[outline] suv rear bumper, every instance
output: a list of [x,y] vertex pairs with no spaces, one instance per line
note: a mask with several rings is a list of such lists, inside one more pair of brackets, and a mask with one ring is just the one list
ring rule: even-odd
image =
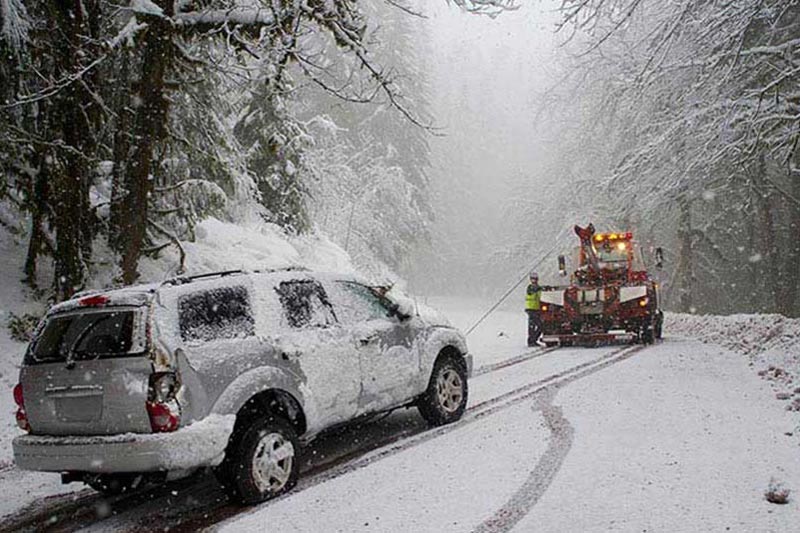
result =
[[219,464],[222,460],[235,420],[235,416],[212,415],[202,420],[171,433],[145,434],[126,434],[106,436],[49,436],[29,435],[19,436],[13,440],[14,461],[20,469],[53,472],[86,472],[95,473],[142,472],[182,470]]

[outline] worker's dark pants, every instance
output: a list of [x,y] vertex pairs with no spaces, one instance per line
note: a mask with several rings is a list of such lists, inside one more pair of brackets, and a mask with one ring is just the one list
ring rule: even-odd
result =
[[526,310],[528,317],[528,336],[527,343],[529,347],[535,345],[542,333],[542,325],[541,312],[538,310]]

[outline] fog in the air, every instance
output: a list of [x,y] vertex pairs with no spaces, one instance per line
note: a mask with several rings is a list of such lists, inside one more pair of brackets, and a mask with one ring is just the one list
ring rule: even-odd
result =
[[[439,131],[430,140],[432,165],[431,182],[436,216],[433,222],[433,252],[427,250],[412,262],[412,284],[424,292],[454,291],[467,295],[490,295],[516,279],[516,274],[526,267],[523,257],[497,264],[487,271],[487,261],[509,247],[530,247],[529,261],[533,262],[539,248],[530,246],[531,241],[552,240],[535,228],[521,229],[514,222],[515,200],[523,184],[527,191],[548,180],[557,181],[559,177],[544,174],[541,169],[554,147],[547,143],[549,120],[544,114],[542,95],[557,82],[555,59],[558,38],[555,34],[556,17],[550,2],[532,2],[496,18],[468,16],[454,7],[432,2],[425,6],[425,30],[429,40],[426,63],[429,76],[430,108]],[[524,198],[544,207],[549,199],[543,196]]]

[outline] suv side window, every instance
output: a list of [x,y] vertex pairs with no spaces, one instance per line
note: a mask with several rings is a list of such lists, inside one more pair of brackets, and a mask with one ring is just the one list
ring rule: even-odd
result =
[[370,288],[359,283],[348,281],[338,281],[333,283],[332,292],[337,311],[342,322],[347,323],[354,323],[378,319],[384,319],[388,317],[388,310]]
[[184,341],[205,341],[246,337],[254,335],[255,324],[251,310],[249,294],[246,287],[240,286],[233,287],[221,287],[181,296],[178,301],[180,334]]
[[336,323],[336,317],[332,307],[322,286],[314,280],[295,280],[281,282],[275,289],[278,294],[288,325],[293,328],[316,327],[326,327]]

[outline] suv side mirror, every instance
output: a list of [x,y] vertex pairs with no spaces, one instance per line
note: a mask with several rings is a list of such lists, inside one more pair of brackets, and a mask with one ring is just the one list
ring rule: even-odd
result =
[[655,266],[660,269],[663,268],[664,259],[663,254],[663,250],[660,246],[655,249],[655,262],[656,260]]
[[393,302],[388,304],[387,308],[389,317],[397,317],[401,321],[409,319],[410,315],[405,314],[400,311],[400,307],[397,303],[393,303]]
[[566,276],[567,272],[566,271],[566,263],[565,256],[563,255],[559,255],[558,258],[558,264],[559,274],[562,276]]

